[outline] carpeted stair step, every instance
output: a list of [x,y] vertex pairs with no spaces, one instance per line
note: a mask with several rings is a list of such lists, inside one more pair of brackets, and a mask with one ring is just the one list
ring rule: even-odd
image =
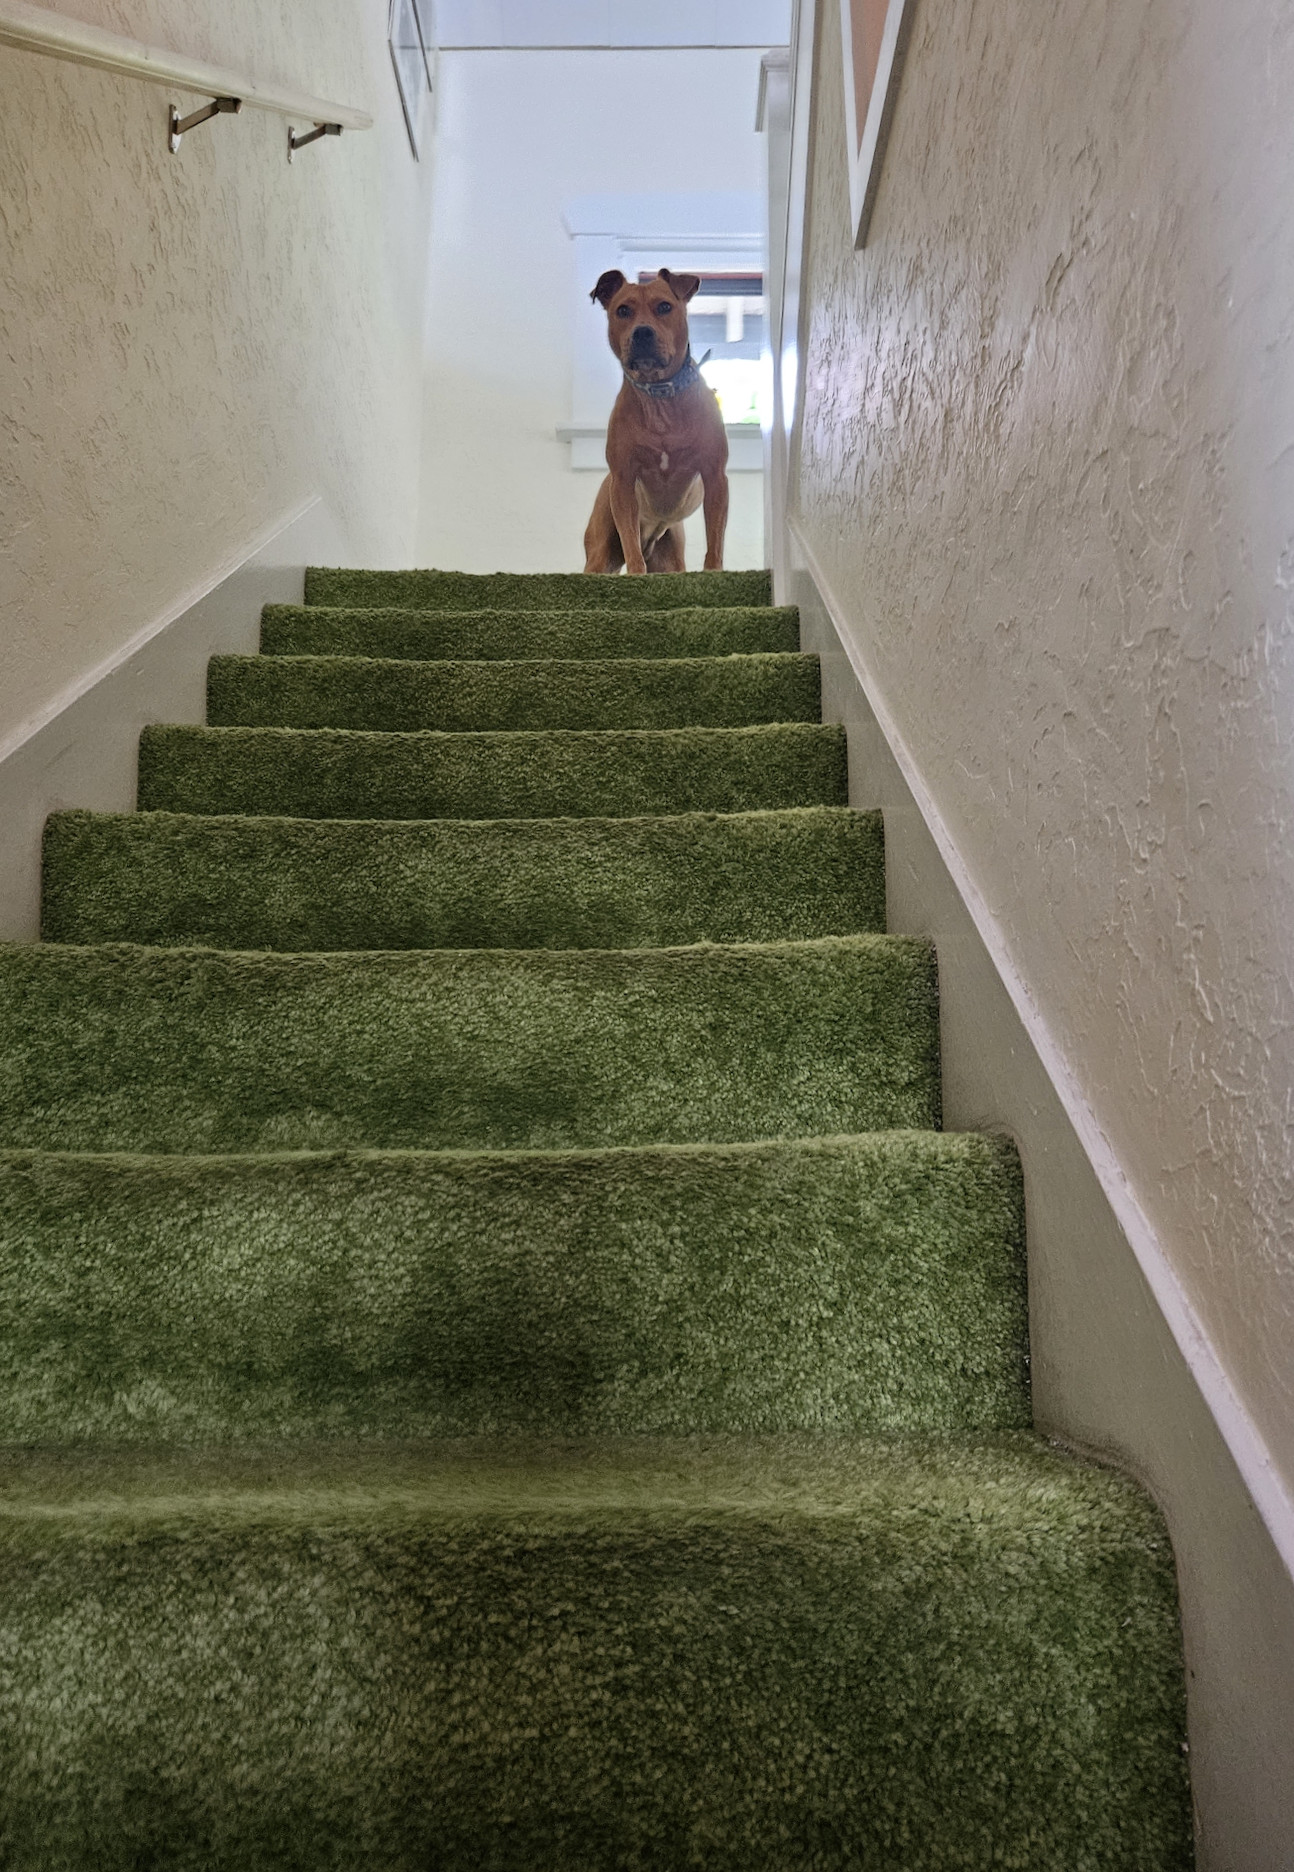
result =
[[0,1475],[0,1749],[7,1872],[231,1872],[435,1866],[441,1872],[586,1872],[703,1865],[711,1872],[900,1868],[904,1871],[1185,1872],[1191,1861],[1180,1651],[1171,1549],[1155,1508],[1129,1481],[1019,1436],[880,1443],[819,1437],[543,1445],[499,1439],[410,1450],[362,1446],[194,1455],[10,1453]]
[[150,726],[140,736],[139,805],[142,810],[329,818],[524,818],[737,812],[847,803],[846,743],[843,728],[801,722],[749,728],[468,733]]
[[567,948],[669,947],[700,942],[766,942],[883,931],[886,918],[882,818],[839,807],[778,812],[615,819],[373,821],[60,811],[46,822],[43,867],[43,934],[46,941],[86,944],[117,942],[244,949]]
[[794,652],[800,648],[798,610],[792,606],[698,607],[668,610],[611,608],[555,611],[481,609],[468,612],[368,607],[270,605],[263,608],[260,649],[266,655],[341,655],[424,660],[539,659],[668,658]]
[[528,951],[475,950],[287,955],[120,946],[11,945],[0,948],[0,1147],[181,1152],[343,1147],[554,1148],[661,1142],[724,1142],[938,1124],[938,1001],[932,949],[916,939],[871,935],[800,943],[642,950]]
[[648,577],[601,577],[572,573],[504,573],[478,574],[430,569],[375,570],[311,567],[305,571],[304,596],[306,604],[352,607],[394,607],[466,612],[487,609],[630,611],[771,605],[771,577],[767,571],[729,571],[655,575]]
[[683,659],[428,661],[341,657],[217,656],[208,665],[207,714],[208,724],[366,729],[471,731],[707,727],[742,727],[771,722],[820,722],[821,707],[818,657],[788,654]]
[[1007,1141],[940,1134],[937,977],[929,944],[884,935],[880,819],[847,812],[844,730],[818,724],[818,670],[763,572],[615,578],[310,569],[303,606],[266,608],[260,657],[213,661],[210,727],[149,727],[140,741],[140,816],[57,813],[46,830],[45,944],[0,947],[0,1855],[7,1872],[683,1872],[991,1872],[1188,1872],[1192,1852],[1173,1557],[1156,1509],[1129,1480],[1061,1455],[1030,1435],[1021,1170]]
[[334,1436],[414,1437],[526,1431],[558,1435],[778,1431],[969,1431],[1029,1425],[1021,1180],[1013,1148],[1000,1139],[893,1130],[852,1138],[574,1153],[336,1153],[262,1157],[130,1157],[0,1152],[0,1439],[11,1443],[208,1441]]

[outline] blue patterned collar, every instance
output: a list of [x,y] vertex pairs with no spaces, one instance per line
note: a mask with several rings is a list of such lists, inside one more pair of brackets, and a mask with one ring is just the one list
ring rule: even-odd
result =
[[656,383],[639,383],[625,371],[626,380],[637,390],[650,397],[662,399],[672,399],[701,380],[700,369],[692,357],[690,347],[683,363],[671,378]]

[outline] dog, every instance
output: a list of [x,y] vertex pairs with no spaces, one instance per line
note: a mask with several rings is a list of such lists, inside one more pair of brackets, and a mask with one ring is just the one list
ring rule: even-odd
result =
[[604,271],[589,295],[607,312],[609,341],[625,376],[608,424],[606,456],[610,472],[600,486],[585,536],[586,574],[618,573],[622,565],[629,575],[684,571],[684,519],[703,505],[706,535],[705,570],[721,570],[728,507],[727,436],[717,400],[691,358],[686,306],[701,284],[697,276],[661,269],[653,280],[633,284],[618,270]]

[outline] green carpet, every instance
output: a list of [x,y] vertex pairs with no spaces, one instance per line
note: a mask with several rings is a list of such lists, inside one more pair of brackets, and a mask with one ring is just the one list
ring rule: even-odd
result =
[[744,727],[767,722],[820,721],[820,678],[817,658],[791,654],[715,658],[433,662],[333,656],[280,658],[221,656],[209,665],[207,715],[212,725],[411,730],[647,729],[685,727]]
[[9,1145],[53,1150],[206,1151],[312,1148],[549,1148],[830,1134],[938,1123],[938,1021],[933,958],[926,943],[896,936],[863,936],[802,943],[614,951],[418,951],[291,955],[121,946],[0,946],[0,1137]]
[[44,938],[73,943],[129,942],[252,949],[529,948],[667,947],[700,942],[764,942],[884,930],[885,893],[881,815],[820,807],[780,812],[596,819],[376,821],[66,812],[50,816],[44,836]]
[[1181,1673],[1170,1555],[1157,1515],[1123,1479],[1055,1456],[1026,1437],[889,1446],[819,1438],[513,1445],[499,1439],[443,1449],[283,1449],[238,1459],[17,1456],[6,1468],[0,1524],[0,1738],[7,1868],[45,1872],[144,1866],[227,1872],[413,1867],[709,1868],[890,1867],[925,1872],[972,1866],[1166,1872],[1189,1862],[1181,1718]]
[[25,1443],[85,1438],[156,1441],[297,1436],[447,1436],[527,1429],[570,1435],[705,1430],[978,1430],[1028,1425],[1020,1170],[1002,1141],[889,1130],[853,1139],[572,1153],[308,1153],[286,1157],[110,1157],[0,1154],[0,1309],[11,1323],[0,1357],[0,1439]]
[[818,671],[761,572],[638,579],[311,570],[304,605],[267,609],[260,657],[213,660],[209,724],[144,730],[138,814],[56,813],[45,830],[42,944],[0,946],[0,1863],[16,1872],[1184,1872],[1192,1856],[1173,1554],[1157,1510],[1128,1479],[1055,1451],[1030,1432],[1023,1172],[1008,1139],[940,1132],[938,989],[930,945],[885,932],[881,822],[848,808],[844,732],[818,721]]
[[839,728],[801,723],[738,729],[702,729],[464,733],[159,726],[144,729],[140,743],[139,802],[141,810],[357,818],[629,816],[694,812],[742,812],[845,803],[847,792],[845,740]]
[[471,574],[440,570],[363,570],[312,567],[305,572],[306,605],[396,607],[466,612],[481,609],[521,609],[537,612],[572,610],[611,611],[652,611],[683,608],[767,606],[771,598],[771,579],[765,571],[713,572],[656,575],[649,580],[564,573],[536,574]]
[[552,612],[486,609],[468,612],[346,607],[269,605],[262,613],[261,646],[262,654],[361,656],[388,658],[481,660],[607,658],[676,658],[795,652],[799,647],[798,612],[792,607],[696,607],[672,610],[567,610]]
[[522,1430],[569,1434],[776,1430],[980,1430],[1028,1425],[1021,1191],[1015,1152],[1000,1140],[892,1130],[847,1139],[573,1153],[354,1153],[176,1158],[0,1153],[0,1313],[10,1324],[0,1351],[0,1440],[202,1440],[333,1435],[438,1436]]

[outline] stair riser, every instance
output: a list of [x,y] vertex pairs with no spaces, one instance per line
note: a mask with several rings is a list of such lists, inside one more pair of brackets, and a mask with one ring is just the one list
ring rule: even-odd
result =
[[1022,1203],[1015,1153],[990,1140],[909,1133],[828,1143],[576,1156],[337,1155],[283,1159],[101,1159],[0,1155],[0,1315],[10,1322],[0,1366],[0,1440],[24,1443],[434,1436],[523,1431],[559,1435],[777,1431],[951,1431],[1013,1429],[1029,1424]]
[[343,1147],[563,1147],[844,1134],[894,1126],[926,1127],[938,1122],[938,1025],[933,955],[924,943],[867,936],[805,945],[612,952],[472,952],[282,957],[136,948],[14,947],[0,951],[0,1146],[82,1150],[205,1151]]
[[328,821],[66,813],[52,815],[45,831],[43,934],[46,940],[75,943],[129,942],[298,951],[465,947],[534,948],[659,947],[701,942],[764,942],[883,931],[886,908],[880,815],[829,811],[773,815],[695,816],[658,820],[435,822]]
[[[186,1525],[181,1509],[151,1525],[10,1528],[0,1557],[0,1798],[10,1872],[134,1872],[143,1864],[180,1872],[354,1872],[355,1867],[435,1866],[445,1872],[596,1872],[702,1864],[716,1872],[855,1871],[860,1865],[979,1872],[1011,1864],[1036,1871],[1185,1872],[1191,1855],[1183,1760],[1162,1738],[1181,1731],[1180,1661],[1171,1565],[1162,1539],[1067,1566],[1063,1549],[929,1514],[919,1541],[884,1523],[599,1524],[560,1530],[490,1519],[429,1532],[413,1521],[366,1528]],[[986,1703],[976,1661],[987,1648],[998,1664],[996,1694]]]
[[139,805],[142,810],[319,818],[474,819],[738,812],[847,803],[846,751],[843,730],[809,724],[760,728],[576,734],[387,734],[332,730],[146,728],[140,742]]
[[796,656],[647,661],[421,663],[341,657],[294,658],[216,657],[208,666],[208,724],[418,731],[600,730],[751,726],[765,722],[819,722],[821,707],[818,659]]
[[796,652],[799,648],[799,612],[793,607],[701,608],[637,612],[623,609],[549,612],[493,610],[469,612],[275,605],[263,609],[260,649],[266,655],[339,655],[423,659],[690,657]]

